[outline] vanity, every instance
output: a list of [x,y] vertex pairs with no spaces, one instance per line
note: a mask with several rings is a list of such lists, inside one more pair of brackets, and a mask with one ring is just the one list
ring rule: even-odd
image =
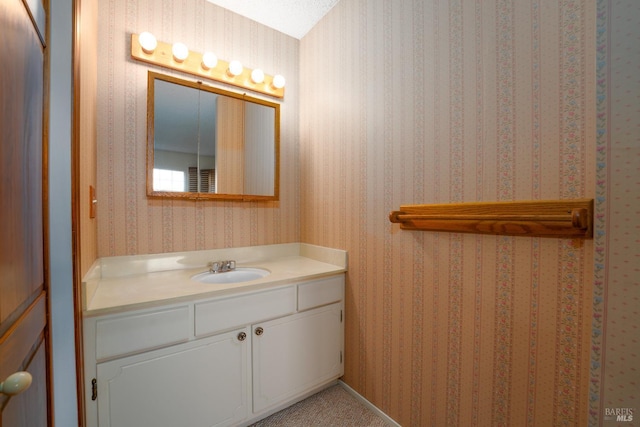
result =
[[[344,290],[347,259],[344,251],[303,244],[289,244],[99,259],[83,281],[85,301],[83,326],[84,332],[85,402],[88,426],[246,426],[310,395],[333,383],[343,374],[344,324]],[[207,262],[232,258],[238,268],[249,268],[268,272],[267,276],[236,282],[216,281],[212,284],[193,279],[208,272]]]

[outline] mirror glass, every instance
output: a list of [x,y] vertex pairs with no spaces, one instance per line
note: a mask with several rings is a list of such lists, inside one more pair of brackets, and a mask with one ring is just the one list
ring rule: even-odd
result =
[[147,164],[147,192],[148,196],[207,199],[244,200],[278,200],[279,174],[279,104],[256,98],[165,75],[149,72],[148,91],[148,141]]

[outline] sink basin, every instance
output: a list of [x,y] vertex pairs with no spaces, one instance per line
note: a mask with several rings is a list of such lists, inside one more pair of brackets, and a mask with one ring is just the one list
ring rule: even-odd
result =
[[258,279],[266,276],[270,274],[268,270],[259,268],[239,267],[234,270],[225,272],[214,273],[206,272],[197,274],[191,277],[191,279],[202,283],[213,284],[222,284],[239,283]]

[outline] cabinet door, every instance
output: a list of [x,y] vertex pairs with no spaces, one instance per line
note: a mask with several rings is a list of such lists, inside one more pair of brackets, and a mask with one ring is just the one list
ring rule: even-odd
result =
[[339,377],[343,372],[342,352],[343,348],[342,302],[267,322],[257,324],[252,327],[253,381],[253,411],[257,413],[312,390],[316,387]]
[[97,368],[99,425],[103,427],[144,426],[193,426],[226,426],[234,424],[247,417],[247,380],[249,347],[248,328],[238,330],[209,338],[99,364]]

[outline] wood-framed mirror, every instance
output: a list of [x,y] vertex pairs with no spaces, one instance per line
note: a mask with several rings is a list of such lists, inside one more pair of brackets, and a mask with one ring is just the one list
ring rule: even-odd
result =
[[149,71],[148,77],[147,130],[147,195],[151,197],[259,201],[279,201],[279,157],[280,105],[269,101],[212,87],[205,84]]

